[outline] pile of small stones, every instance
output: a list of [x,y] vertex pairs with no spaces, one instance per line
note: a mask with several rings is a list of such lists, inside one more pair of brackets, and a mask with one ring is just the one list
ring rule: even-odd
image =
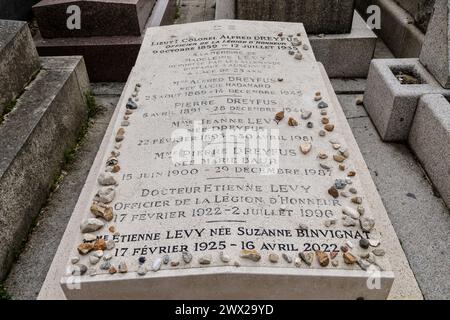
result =
[[[364,199],[353,185],[353,179],[358,173],[354,170],[348,169],[346,162],[350,155],[350,151],[338,140],[333,137],[336,127],[333,123],[328,113],[329,105],[324,100],[320,90],[314,94],[313,100],[317,105],[317,110],[320,118],[318,135],[322,138],[329,136],[329,150],[319,150],[317,154],[318,163],[320,168],[328,171],[341,172],[335,179],[333,184],[328,190],[328,194],[335,199],[341,198],[344,203],[348,203],[342,210],[342,226],[347,228],[352,227],[359,227],[365,232],[370,233],[375,227],[375,219],[366,213],[364,206]],[[371,265],[377,265],[375,261],[375,256],[383,256],[385,252],[381,249],[376,249],[371,253],[364,253],[361,257],[357,258],[351,253],[348,245],[345,245],[345,251],[341,250],[344,256],[344,262],[349,265],[357,263],[361,268],[365,270]],[[335,259],[339,252],[331,252],[330,254],[320,251],[316,251],[315,254],[321,267],[327,267],[331,259],[332,266],[337,267],[340,263]],[[313,129],[316,125],[311,119],[314,113],[309,110],[301,110],[301,114],[300,118],[305,121],[307,129]],[[299,259],[294,262],[298,267],[303,260],[307,265],[311,265],[314,258],[314,252],[304,252],[299,255]],[[301,154],[306,155],[310,154],[314,148],[312,142],[303,142],[299,147]],[[367,250],[372,246],[378,246],[380,241],[369,243],[370,241],[366,239],[361,239],[360,244],[361,250]],[[335,217],[324,220],[324,226],[328,228],[338,225],[338,221]],[[285,117],[285,111],[280,111],[275,116],[276,123],[279,124]],[[292,127],[296,127],[300,125],[294,117],[290,117],[288,123]],[[302,44],[293,39],[293,46],[297,47]],[[269,259],[273,262],[277,259]],[[304,230],[309,227],[303,226]],[[291,51],[290,54],[295,55]]]
[[[114,211],[111,205],[116,195],[116,190],[119,184],[116,174],[121,171],[119,160],[122,143],[125,139],[125,127],[130,126],[130,119],[134,110],[138,109],[137,101],[139,100],[138,96],[141,85],[136,83],[132,97],[126,102],[126,109],[121,120],[121,125],[115,136],[115,140],[114,147],[106,161],[104,172],[100,173],[97,180],[99,188],[93,200],[90,210],[92,217],[86,219],[81,222],[80,227],[83,242],[77,246],[78,256],[73,256],[71,259],[72,266],[69,272],[72,275],[83,275],[87,273],[92,276],[102,272],[106,272],[110,274],[121,273],[128,273],[128,267],[125,261],[120,261],[117,266],[112,264],[113,254],[110,252],[115,248],[116,244],[113,239],[107,240],[92,234],[107,227],[112,236],[117,236],[120,234],[112,223],[114,219]],[[80,263],[80,256],[81,256],[87,256],[90,267]],[[101,271],[95,269],[98,264]]]

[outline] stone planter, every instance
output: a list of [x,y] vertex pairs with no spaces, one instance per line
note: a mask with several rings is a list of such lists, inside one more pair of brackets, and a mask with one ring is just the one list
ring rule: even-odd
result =
[[[406,141],[410,130],[418,102],[421,96],[425,94],[436,93],[448,93],[449,91],[442,88],[434,78],[422,65],[418,59],[377,59],[372,61],[367,82],[367,88],[364,98],[364,102],[366,109],[379,133],[383,141]],[[401,84],[394,74],[399,72],[414,74],[419,80],[420,84]]]
[[435,186],[448,206],[450,206],[450,181],[448,178],[450,175],[450,104],[447,98],[439,94],[424,95],[420,100],[416,113],[409,137],[409,144],[419,159],[422,165]]

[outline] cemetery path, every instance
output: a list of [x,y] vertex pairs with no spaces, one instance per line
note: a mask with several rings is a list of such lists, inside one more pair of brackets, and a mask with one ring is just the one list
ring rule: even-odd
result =
[[[332,82],[356,139],[386,208],[390,218],[425,299],[450,299],[450,283],[447,273],[450,269],[448,229],[450,231],[450,215],[442,200],[436,196],[423,170],[407,146],[382,142],[363,107],[356,105],[356,99],[364,93],[365,79],[345,80],[336,79]],[[42,210],[37,223],[26,244],[22,253],[15,264],[5,284],[6,289],[13,299],[36,299],[54,256],[58,245],[85,181],[121,92],[121,85],[97,84],[93,87],[98,102],[105,106],[105,111],[97,116],[89,129],[84,143],[78,153],[74,162],[68,169],[64,179],[48,201],[48,205]],[[214,0],[181,0],[179,23],[195,22],[214,19]],[[390,299],[407,298],[421,299],[420,294],[408,292],[409,288],[401,288],[391,293]],[[388,58],[392,55],[381,42],[376,51],[376,58]]]

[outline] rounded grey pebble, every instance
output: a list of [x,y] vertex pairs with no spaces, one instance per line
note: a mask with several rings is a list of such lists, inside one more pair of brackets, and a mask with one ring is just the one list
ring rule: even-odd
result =
[[364,249],[368,249],[370,246],[370,244],[368,240],[366,239],[361,239],[359,242],[360,247]]

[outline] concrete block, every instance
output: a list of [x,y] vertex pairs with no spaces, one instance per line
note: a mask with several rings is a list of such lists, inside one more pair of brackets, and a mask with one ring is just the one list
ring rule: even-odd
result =
[[425,37],[425,41],[420,56],[420,61],[434,76],[444,88],[450,88],[450,66],[449,62],[450,54],[449,50],[450,46],[449,42],[450,2],[447,0],[436,0],[434,13]]
[[323,36],[310,35],[309,38],[317,60],[323,64],[330,78],[365,78],[368,74],[371,61],[375,51],[377,41],[377,37],[373,31],[367,26],[365,22],[359,14],[355,11],[351,33],[347,34],[321,35]]
[[[156,0],[117,0],[113,1],[103,0],[90,0],[86,1],[68,0],[44,0],[33,6],[33,12],[37,20],[41,34],[45,38],[87,37],[96,36],[140,36],[151,13]],[[81,10],[81,29],[69,29],[67,26],[67,20],[70,16],[67,12],[67,8],[73,5],[78,6]]]
[[293,22],[300,22],[304,24],[307,33],[312,34],[322,34],[320,33],[330,34],[349,33],[351,29],[354,9],[354,0],[291,0],[236,0],[236,15],[237,19],[250,20],[276,21]]
[[75,143],[81,126],[87,115],[84,95],[89,89],[89,82],[82,57],[61,57],[59,58],[41,58],[42,68],[34,81],[30,84],[17,102],[14,110],[10,112],[5,120],[0,126],[0,149],[2,153],[0,161],[0,280],[4,279],[24,238],[46,199],[63,162],[65,151]]
[[4,106],[19,95],[27,84],[39,69],[39,59],[38,54],[34,46],[32,37],[26,22],[13,21],[7,20],[0,20],[0,116],[3,112]]
[[0,0],[0,19],[15,20],[27,20],[31,16],[32,10],[32,6],[40,0]]
[[376,5],[380,7],[381,11],[381,29],[377,30],[374,30],[377,34],[387,45],[396,57],[401,58],[418,58],[420,53],[424,39],[424,35],[414,23],[414,18],[404,9],[393,0],[355,0],[356,7],[363,17],[367,19],[367,8],[371,5]]
[[446,204],[450,207],[450,110],[450,104],[447,98],[439,94],[423,95],[420,100],[409,136],[409,145],[416,154],[431,180],[441,195]]
[[[447,92],[421,64],[418,59],[376,59],[372,61],[367,82],[367,87],[364,99],[364,103],[368,113],[371,118],[381,137],[385,141],[406,141],[410,130],[419,99],[422,95],[430,93],[443,93]],[[401,84],[393,73],[399,71],[410,73],[420,80],[421,84]]]

